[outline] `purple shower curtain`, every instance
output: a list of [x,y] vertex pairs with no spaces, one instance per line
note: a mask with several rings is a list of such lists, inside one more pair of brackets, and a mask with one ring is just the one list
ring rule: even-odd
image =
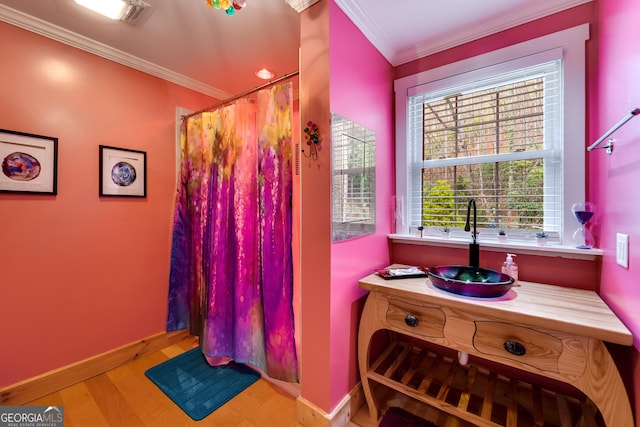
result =
[[291,84],[287,83],[264,89],[224,107],[189,118],[183,124],[181,147],[182,160],[179,187],[175,206],[167,330],[171,331],[189,327],[192,334],[199,335],[202,352],[209,358],[229,357],[240,363],[250,363],[262,369],[273,378],[297,383],[297,361],[294,335],[291,230],[292,177],[291,172]]

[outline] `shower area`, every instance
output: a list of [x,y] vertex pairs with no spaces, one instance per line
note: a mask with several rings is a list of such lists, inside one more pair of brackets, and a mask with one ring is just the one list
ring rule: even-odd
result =
[[198,336],[200,349],[212,366],[232,360],[255,366],[272,378],[293,383],[298,383],[298,362],[295,333],[292,232],[292,215],[293,179],[292,175],[293,131],[292,83],[284,81],[292,76],[288,75],[275,81],[184,117],[181,126],[181,150],[180,169],[174,215],[167,327],[168,332],[188,328],[191,334]]

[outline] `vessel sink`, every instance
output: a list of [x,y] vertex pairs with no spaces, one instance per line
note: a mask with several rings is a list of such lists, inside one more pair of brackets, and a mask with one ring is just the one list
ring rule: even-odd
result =
[[502,296],[510,290],[514,281],[512,277],[497,271],[489,269],[468,266],[452,265],[436,266],[428,269],[428,275],[434,286],[443,290],[456,294],[466,296],[486,298]]

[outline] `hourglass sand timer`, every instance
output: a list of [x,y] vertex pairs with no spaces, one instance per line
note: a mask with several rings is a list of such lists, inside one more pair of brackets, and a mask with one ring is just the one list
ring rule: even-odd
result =
[[572,236],[573,241],[577,248],[582,249],[592,249],[595,243],[593,236],[586,225],[593,217],[595,213],[595,207],[593,203],[589,202],[579,202],[572,205],[572,210],[574,217],[579,221],[580,225],[575,231]]

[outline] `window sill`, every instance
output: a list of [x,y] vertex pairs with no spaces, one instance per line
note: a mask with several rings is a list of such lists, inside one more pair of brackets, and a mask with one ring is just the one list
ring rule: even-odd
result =
[[[602,250],[597,248],[587,249],[579,249],[572,246],[562,245],[551,243],[545,246],[541,246],[534,243],[520,242],[499,242],[495,240],[486,240],[479,239],[478,242],[481,250],[496,252],[508,252],[518,254],[526,254],[540,256],[556,257],[586,260],[596,260],[601,258],[603,254]],[[448,239],[431,236],[420,237],[408,235],[395,234],[391,234],[387,236],[392,243],[398,243],[442,247],[466,248],[471,241],[468,239],[452,237]]]

